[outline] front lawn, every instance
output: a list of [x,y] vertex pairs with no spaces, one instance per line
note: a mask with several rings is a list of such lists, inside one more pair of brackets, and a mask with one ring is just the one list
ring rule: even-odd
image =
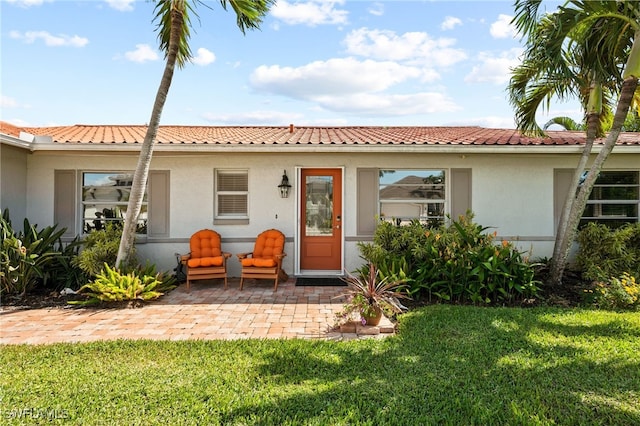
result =
[[7,424],[61,423],[76,424],[158,424],[355,425],[417,425],[440,424],[465,425],[551,425],[640,425],[640,314],[573,309],[543,308],[528,309],[433,305],[402,315],[399,335],[385,339],[337,342],[298,340],[185,341],[181,342],[126,341],[38,346],[4,346],[0,352],[1,418]]

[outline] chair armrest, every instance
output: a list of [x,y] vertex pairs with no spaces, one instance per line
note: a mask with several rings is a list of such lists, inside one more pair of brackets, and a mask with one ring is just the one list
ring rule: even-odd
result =
[[276,255],[276,257],[279,261],[280,260],[287,256],[287,254],[286,253],[283,253]]
[[252,255],[252,252],[247,252],[249,253],[241,253],[237,254],[238,259],[242,259],[246,258],[250,255]]
[[180,260],[182,264],[186,264],[186,263],[191,257],[191,253],[187,253],[189,254],[180,255]]
[[232,255],[231,253],[227,252],[222,252],[222,257],[223,255],[224,259],[226,259],[230,258]]

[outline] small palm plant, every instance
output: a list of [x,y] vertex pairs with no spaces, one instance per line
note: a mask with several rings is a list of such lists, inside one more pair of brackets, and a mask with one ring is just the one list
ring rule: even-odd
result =
[[146,301],[159,298],[166,291],[173,289],[173,278],[167,278],[161,273],[155,273],[155,266],[149,266],[125,273],[115,268],[111,268],[105,263],[104,268],[93,281],[81,287],[78,291],[81,295],[87,296],[89,300],[68,302],[72,304],[85,306],[105,302],[131,302],[134,306]]
[[347,290],[339,297],[346,296],[347,300],[342,311],[337,314],[337,320],[343,323],[352,320],[353,314],[358,313],[363,325],[377,325],[383,313],[389,315],[401,313],[407,309],[399,300],[410,298],[404,293],[405,285],[403,280],[393,280],[388,276],[384,277],[373,263],[369,263],[367,269],[363,268],[357,276],[346,272],[346,276],[342,279],[348,286]]

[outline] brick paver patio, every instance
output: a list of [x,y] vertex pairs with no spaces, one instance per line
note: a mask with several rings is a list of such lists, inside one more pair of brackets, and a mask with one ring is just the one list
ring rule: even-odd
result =
[[244,290],[240,291],[237,279],[230,279],[228,290],[217,282],[197,282],[192,284],[190,292],[182,285],[166,295],[139,308],[80,308],[74,307],[19,310],[11,307],[0,307],[0,344],[43,344],[61,342],[82,342],[117,339],[155,339],[174,340],[197,339],[294,338],[348,339],[363,336],[387,335],[393,332],[393,325],[385,318],[379,327],[359,327],[355,330],[343,328],[344,333],[332,329],[335,314],[341,310],[343,301],[336,297],[343,291],[344,287],[295,287],[295,277],[278,285],[277,293],[273,291],[273,284],[265,281],[246,281]]

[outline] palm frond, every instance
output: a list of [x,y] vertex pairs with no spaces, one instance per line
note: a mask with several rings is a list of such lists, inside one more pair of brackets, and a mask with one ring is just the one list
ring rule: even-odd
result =
[[569,117],[554,117],[546,123],[543,127],[544,130],[548,130],[551,125],[557,125],[562,126],[565,130],[574,131],[580,130],[584,130],[584,126],[576,122]]
[[[189,0],[156,0],[155,15],[154,20],[158,34],[159,48],[165,53],[165,59],[169,52],[173,27],[178,21],[179,30],[177,30],[178,40],[174,41],[178,43],[178,49],[176,57],[176,63],[180,69],[192,58],[192,54],[189,43],[191,26],[190,13],[197,15]],[[179,15],[180,19],[176,20],[174,15]]]

